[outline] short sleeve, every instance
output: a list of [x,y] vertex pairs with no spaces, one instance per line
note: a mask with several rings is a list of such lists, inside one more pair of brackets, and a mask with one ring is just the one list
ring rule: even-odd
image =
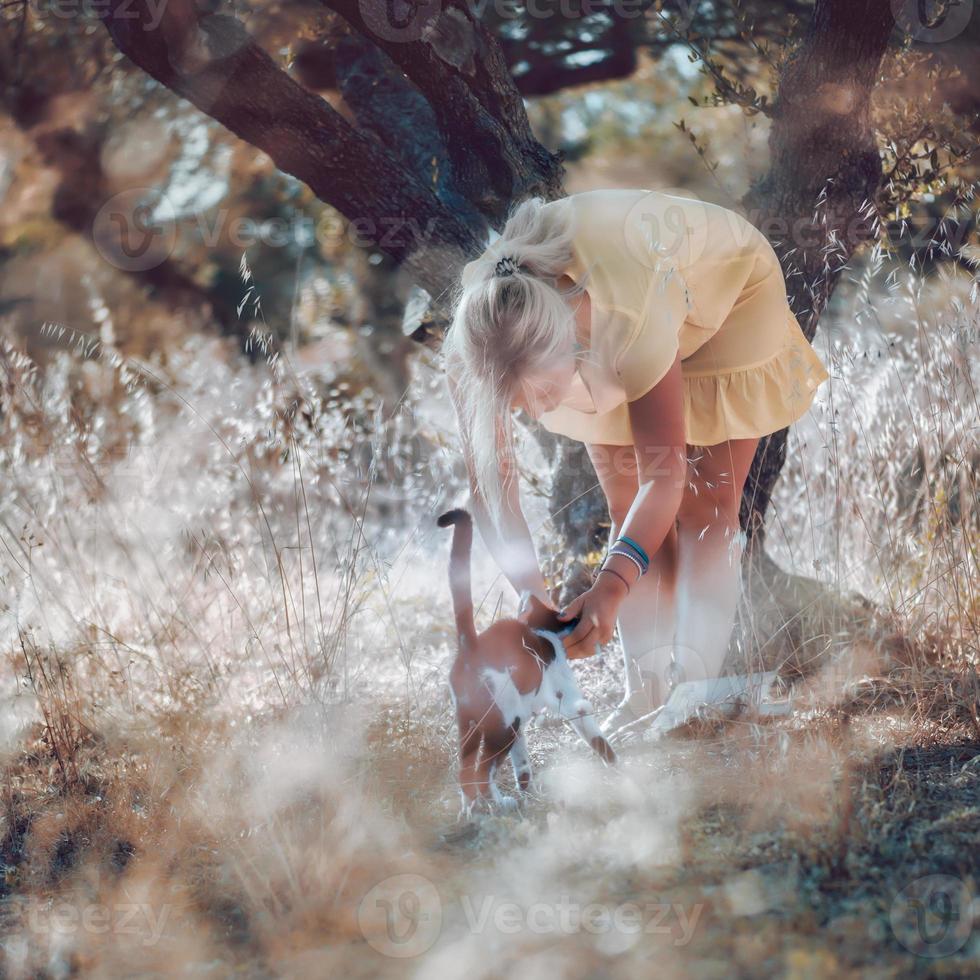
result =
[[687,284],[674,264],[663,262],[660,268],[651,273],[650,284],[643,307],[631,335],[621,349],[615,362],[615,370],[628,401],[634,401],[648,392],[667,374],[679,351],[680,333],[689,311],[689,296]]

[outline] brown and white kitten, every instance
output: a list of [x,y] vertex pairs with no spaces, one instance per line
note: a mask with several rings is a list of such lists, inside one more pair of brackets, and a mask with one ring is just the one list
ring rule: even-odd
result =
[[568,722],[606,763],[615,763],[617,757],[597,726],[591,704],[583,697],[568,662],[561,637],[576,625],[558,620],[556,614],[533,596],[526,596],[527,622],[514,618],[500,619],[478,635],[474,621],[470,574],[472,520],[465,510],[455,509],[438,518],[439,527],[454,526],[449,571],[459,650],[450,672],[450,688],[456,712],[459,736],[459,775],[463,812],[469,814],[476,804],[491,801],[508,810],[517,806],[512,798],[502,796],[495,784],[495,772],[505,753],[509,753],[520,793],[530,788],[532,770],[525,740],[525,727],[533,714],[549,709]]

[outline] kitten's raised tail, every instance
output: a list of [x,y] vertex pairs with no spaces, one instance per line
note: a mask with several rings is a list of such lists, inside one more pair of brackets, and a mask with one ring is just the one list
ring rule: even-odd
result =
[[440,527],[454,526],[449,569],[450,584],[457,631],[461,650],[475,650],[477,637],[473,612],[470,570],[470,559],[472,543],[472,519],[465,509],[455,509],[441,515],[436,521]]

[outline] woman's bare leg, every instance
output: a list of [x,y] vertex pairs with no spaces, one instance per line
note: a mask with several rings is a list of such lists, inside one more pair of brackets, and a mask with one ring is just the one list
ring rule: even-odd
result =
[[[604,721],[603,729],[609,732],[657,708],[665,700],[667,672],[671,664],[675,627],[675,603],[678,560],[678,541],[676,524],[652,558],[648,572],[635,583],[620,608],[617,625],[624,656],[624,698],[614,713]],[[610,541],[614,540],[637,493],[635,450],[630,446],[590,445],[588,450],[606,498],[611,518]]]
[[691,464],[688,483],[678,515],[678,553],[676,656],[679,669],[677,680],[703,680],[719,677],[730,642],[741,585],[741,559],[746,537],[739,527],[738,511],[744,483],[758,443],[758,438],[731,441],[710,447],[687,447]]
[[[633,587],[630,594],[621,606],[617,622],[624,658],[624,699],[606,723],[606,730],[611,731],[652,711],[664,702],[668,693],[667,685],[674,652],[676,623],[676,590],[678,570],[678,533],[675,525],[660,548],[651,558],[649,570]],[[618,526],[613,526],[611,534],[618,535]]]

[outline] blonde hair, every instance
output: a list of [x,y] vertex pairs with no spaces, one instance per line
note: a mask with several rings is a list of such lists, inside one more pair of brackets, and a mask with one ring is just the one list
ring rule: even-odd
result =
[[507,486],[517,478],[513,447],[512,405],[523,375],[548,366],[556,356],[571,350],[575,335],[575,316],[565,300],[584,291],[584,281],[568,290],[558,290],[556,280],[565,273],[573,258],[574,222],[570,207],[546,207],[543,198],[528,199],[513,208],[500,236],[479,257],[465,266],[458,286],[453,318],[442,349],[455,386],[454,394],[462,438],[471,462],[475,486],[494,524],[499,528]]

